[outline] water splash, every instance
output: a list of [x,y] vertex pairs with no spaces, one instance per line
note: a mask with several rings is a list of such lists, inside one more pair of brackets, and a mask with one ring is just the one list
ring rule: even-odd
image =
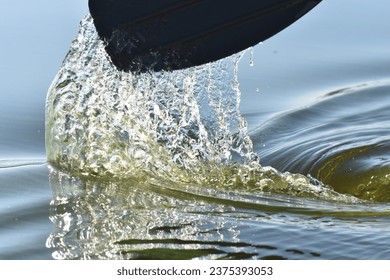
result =
[[121,72],[112,67],[94,28],[91,18],[87,17],[82,23],[81,29],[49,91],[47,102],[47,147],[49,160],[73,170],[78,169],[87,174],[109,174],[125,176],[146,168],[168,170],[177,165],[186,168],[195,168],[199,160],[220,163],[229,161],[234,157],[243,159],[251,156],[251,143],[246,131],[246,125],[238,110],[239,100],[238,84],[235,73],[239,55],[211,64],[182,71],[136,74]]
[[49,90],[46,107],[46,146],[48,159],[52,164],[77,176],[82,176],[125,180],[129,178],[157,178],[183,183],[193,183],[226,188],[242,188],[254,191],[267,191],[353,202],[357,200],[352,197],[339,194],[329,187],[298,174],[281,173],[270,167],[262,167],[253,149],[247,130],[246,122],[239,112],[240,94],[237,78],[237,68],[241,53],[213,63],[179,71],[135,74],[118,71],[112,64],[105,52],[103,43],[99,38],[89,15],[81,23],[80,31]]

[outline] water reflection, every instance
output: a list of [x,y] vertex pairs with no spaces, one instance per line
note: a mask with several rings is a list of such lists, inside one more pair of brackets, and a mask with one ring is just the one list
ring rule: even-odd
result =
[[[184,194],[176,198],[165,194],[163,190],[157,191],[152,184],[142,183],[138,180],[128,180],[126,184],[121,184],[113,182],[94,182],[85,180],[74,179],[52,168],[50,175],[50,182],[52,187],[53,195],[51,218],[56,228],[47,240],[47,246],[58,248],[53,257],[60,259],[76,259],[83,258],[90,259],[155,258],[172,258],[176,259],[208,256],[217,258],[235,256],[238,247],[251,245],[240,243],[240,231],[234,219],[217,214],[226,213],[233,211],[232,207],[220,205],[209,205],[191,198]],[[253,248],[254,252],[259,248]],[[247,257],[251,256],[250,252]]]
[[[151,178],[120,181],[101,181],[74,178],[52,167],[50,167],[50,181],[53,197],[51,204],[50,218],[55,227],[47,240],[47,247],[54,249],[53,258],[58,259],[278,259],[353,258],[357,247],[364,251],[360,258],[389,257],[389,251],[377,249],[387,243],[386,227],[388,216],[388,210],[385,206],[357,204],[347,204],[257,192],[250,193],[243,190],[229,191],[211,187],[205,188],[201,186],[174,186],[168,182],[157,182]],[[339,252],[334,250],[340,246],[344,248]],[[366,244],[358,244],[362,240],[367,240]]]

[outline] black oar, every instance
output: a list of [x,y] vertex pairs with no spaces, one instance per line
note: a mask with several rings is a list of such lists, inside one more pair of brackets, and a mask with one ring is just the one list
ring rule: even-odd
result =
[[220,59],[238,52],[265,40],[290,25],[318,4],[322,0],[89,0],[89,8],[99,35],[106,43],[106,50],[117,68],[124,71],[173,70],[199,65]]

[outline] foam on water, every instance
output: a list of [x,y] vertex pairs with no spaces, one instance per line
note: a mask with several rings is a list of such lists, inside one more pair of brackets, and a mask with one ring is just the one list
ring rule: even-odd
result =
[[71,48],[49,90],[46,107],[46,145],[48,160],[54,165],[74,175],[125,180],[129,178],[143,178],[151,177],[183,183],[198,183],[208,186],[231,187],[265,191],[273,191],[295,195],[305,195],[335,200],[356,201],[353,197],[338,194],[329,187],[299,174],[281,173],[270,167],[262,167],[257,156],[253,151],[252,143],[248,135],[246,122],[239,112],[240,94],[237,78],[237,67],[241,53],[213,63],[179,71],[135,74],[118,71],[112,64],[105,52],[103,42],[99,40],[90,15],[82,21],[79,34],[72,44]]

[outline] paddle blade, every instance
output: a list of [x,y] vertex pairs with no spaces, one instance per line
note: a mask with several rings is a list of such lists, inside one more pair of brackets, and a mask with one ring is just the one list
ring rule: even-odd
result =
[[106,44],[106,51],[117,68],[124,71],[175,70],[203,64],[223,58],[238,52],[265,40],[287,27],[316,6],[322,0],[89,0],[89,8],[99,35]]

